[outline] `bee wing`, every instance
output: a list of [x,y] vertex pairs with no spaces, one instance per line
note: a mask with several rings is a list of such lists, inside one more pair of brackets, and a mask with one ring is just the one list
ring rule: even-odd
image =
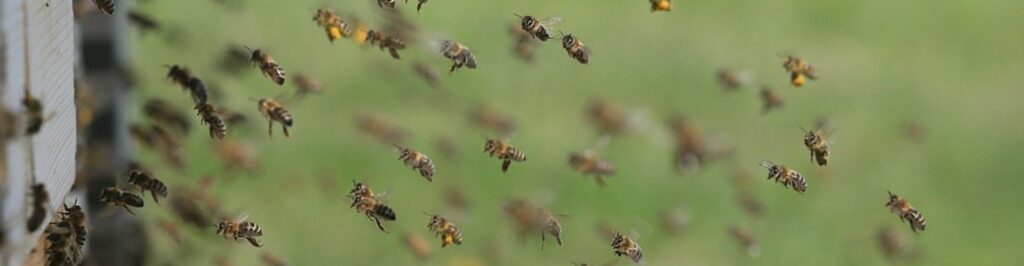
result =
[[563,18],[556,16],[554,17],[552,17],[545,19],[540,22],[542,26],[551,26],[562,22],[563,20]]
[[387,197],[392,190],[390,187],[379,193],[375,193],[374,198],[378,200],[382,200]]
[[776,165],[772,162],[767,160],[764,160],[759,163],[759,166],[766,168],[770,168]]
[[597,153],[604,149],[610,142],[611,140],[611,136],[609,135],[604,135],[598,139],[592,148],[587,151],[592,151],[593,153]]
[[249,219],[249,214],[247,213],[242,213],[236,217],[235,221],[240,223],[241,222],[247,221],[248,217]]

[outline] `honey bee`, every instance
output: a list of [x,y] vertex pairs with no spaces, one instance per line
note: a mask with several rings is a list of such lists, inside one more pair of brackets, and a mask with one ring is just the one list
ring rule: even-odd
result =
[[782,107],[784,103],[782,97],[778,93],[767,86],[763,86],[760,92],[760,96],[762,100],[763,104],[762,112],[767,113],[772,110]]
[[516,130],[517,124],[514,118],[507,114],[485,105],[478,105],[469,111],[468,117],[471,122],[477,126],[482,128],[492,130],[500,134],[508,135]]
[[526,62],[531,63],[535,60],[535,56],[534,47],[538,42],[518,24],[513,24],[510,28],[510,33],[513,37],[515,42],[514,41],[513,51],[515,55]]
[[449,40],[446,40],[441,43],[440,53],[447,58],[453,60],[453,64],[450,69],[450,73],[454,72],[455,70],[464,66],[470,69],[475,69],[477,66],[476,59],[469,48],[457,42]]
[[157,224],[161,231],[165,233],[177,245],[182,245],[186,243],[186,237],[184,233],[181,229],[176,223],[166,220],[161,220],[157,222]]
[[556,216],[543,208],[537,207],[525,200],[521,199],[515,199],[505,204],[503,208],[504,212],[512,219],[518,230],[518,234],[521,239],[530,233],[539,232],[541,236],[542,249],[546,238],[546,234],[552,235],[558,244],[562,246],[562,227]]
[[893,261],[907,257],[910,253],[909,247],[905,237],[890,227],[884,227],[877,233],[878,245],[884,254],[888,259]]
[[184,159],[181,152],[180,141],[173,136],[163,128],[154,124],[147,127],[137,124],[130,126],[130,131],[134,137],[147,147],[158,151],[169,164],[179,169],[184,166]]
[[563,47],[571,57],[575,59],[579,62],[583,64],[588,64],[589,62],[591,52],[588,47],[584,46],[582,42],[571,34],[563,35],[562,42]]
[[561,22],[563,18],[557,17],[553,17],[542,20],[530,15],[522,16],[514,14],[521,19],[521,28],[535,38],[541,41],[548,41],[551,37],[551,32],[549,28],[553,25]]
[[[17,126],[19,122],[18,117],[14,113],[10,112],[5,108],[0,108],[0,143],[7,143],[11,139],[16,136],[19,132]],[[79,112],[80,116],[82,113],[80,110]]]
[[726,91],[734,91],[738,89],[743,86],[745,82],[745,78],[741,74],[734,71],[730,69],[724,68],[720,68],[717,72],[716,76],[717,76],[719,82],[723,87]]
[[316,9],[313,19],[319,26],[324,27],[329,41],[333,43],[336,40],[343,37],[351,36],[352,32],[352,29],[349,25],[342,21],[340,17],[334,13],[334,11],[327,9]]
[[283,132],[286,137],[291,137],[287,128],[293,126],[293,120],[291,115],[288,110],[283,107],[280,103],[273,99],[269,98],[263,98],[258,101],[258,108],[264,117],[268,119],[268,134],[272,136],[272,132],[273,124],[275,121],[281,124]]
[[226,125],[231,127],[240,126],[248,123],[249,119],[246,115],[241,113],[236,110],[233,110],[225,108],[219,108],[216,112],[222,119]]
[[250,53],[242,46],[236,45],[230,45],[225,48],[220,60],[218,67],[223,72],[234,75],[241,74],[244,69],[248,66]]
[[919,141],[923,139],[927,131],[924,125],[917,121],[908,121],[904,123],[903,129],[904,135],[909,139],[915,141]]
[[143,199],[139,196],[130,192],[122,190],[116,187],[107,187],[100,192],[100,201],[109,205],[111,204],[122,207],[130,213],[134,215],[134,212],[129,207],[141,208],[145,205]]
[[107,15],[111,15],[114,11],[114,0],[93,0],[99,10],[103,13]]
[[587,108],[586,113],[588,120],[597,130],[600,135],[615,135],[625,131],[627,123],[627,117],[625,112],[621,106],[613,102],[605,100],[595,100],[590,103]]
[[396,149],[400,154],[398,158],[400,160],[406,165],[419,172],[421,176],[431,182],[433,181],[433,177],[435,173],[435,167],[431,159],[422,153],[412,149],[395,146]]
[[296,86],[297,90],[295,95],[301,98],[310,93],[319,93],[323,92],[323,85],[320,81],[313,78],[307,75],[301,74],[296,74],[293,82]]
[[901,221],[905,221],[909,223],[910,227],[914,233],[918,233],[919,230],[924,231],[926,227],[926,221],[922,214],[906,200],[895,194],[888,192],[889,196],[889,199],[886,205],[892,213],[896,214],[900,217]]
[[512,145],[505,141],[494,139],[487,139],[484,148],[484,152],[488,153],[492,157],[497,157],[498,159],[503,161],[501,168],[503,172],[507,172],[509,167],[513,161],[522,162],[527,160],[525,153]]
[[589,151],[582,152],[574,152],[569,154],[569,166],[585,175],[593,175],[598,185],[605,186],[604,177],[613,175],[615,171],[614,167],[610,162],[597,158],[593,152]]
[[175,110],[174,106],[164,100],[156,99],[150,99],[144,104],[143,111],[146,116],[150,119],[170,126],[177,129],[183,133],[187,133],[191,127],[187,117],[183,114]]
[[278,85],[283,85],[285,81],[286,77],[285,71],[283,69],[271,56],[260,49],[253,49],[246,47],[251,53],[250,61],[261,70],[264,75],[270,78]]
[[649,0],[651,4],[651,12],[662,11],[667,12],[671,11],[672,7],[671,2],[670,0]]
[[290,265],[286,260],[278,256],[266,251],[260,253],[260,260],[262,261],[264,265],[271,266],[286,266]]
[[393,209],[381,203],[380,200],[375,197],[359,196],[350,196],[353,201],[352,205],[360,212],[366,215],[370,219],[376,222],[377,225],[380,230],[386,233],[388,232],[381,223],[380,219],[391,221],[396,220],[396,215]]
[[809,131],[801,128],[805,133],[803,138],[803,142],[810,152],[810,158],[812,162],[816,162],[819,166],[823,166],[827,165],[830,154],[830,143],[825,137],[829,134],[819,128]]
[[791,84],[797,87],[801,87],[806,83],[807,79],[816,80],[817,76],[814,68],[809,64],[803,60],[795,56],[789,55],[783,65],[783,68],[790,73]]
[[206,103],[196,105],[195,110],[197,110],[197,114],[201,117],[201,122],[209,128],[209,133],[211,138],[214,138],[219,140],[224,138],[227,133],[227,126],[224,120],[216,110],[212,104]]
[[441,83],[440,76],[435,70],[431,68],[426,64],[422,62],[417,62],[412,65],[413,69],[417,75],[421,77],[431,87],[436,89],[441,88]]
[[206,103],[208,96],[207,90],[203,82],[199,79],[191,74],[191,73],[186,67],[177,65],[167,66],[169,70],[167,77],[172,80],[172,82],[177,83],[190,93],[193,100],[197,105]]
[[383,8],[387,7],[388,8],[395,8],[396,0],[376,0],[377,3],[379,7]]
[[400,126],[385,120],[377,115],[358,115],[355,120],[358,128],[363,132],[377,139],[382,142],[394,145],[398,145],[405,142],[405,141],[409,136],[409,131],[400,127]]
[[435,233],[435,237],[441,236],[442,242],[442,249],[448,245],[453,243],[457,245],[461,245],[463,238],[462,240],[461,232],[455,224],[444,218],[437,215],[433,215],[428,213],[424,213],[431,217],[431,219],[427,226],[431,232]]
[[402,239],[403,237],[403,242],[415,255],[418,259],[422,262],[429,260],[431,252],[430,246],[426,240],[419,236],[414,234],[408,233],[404,233]]
[[159,30],[160,26],[156,21],[147,15],[141,13],[136,11],[129,11],[128,14],[128,20],[133,24],[139,27],[139,29],[143,32]]
[[701,165],[705,163],[706,157],[706,142],[702,133],[690,119],[684,116],[677,116],[669,119],[668,126],[673,134],[676,144],[676,151],[675,166],[681,171],[685,173],[694,173],[698,171]]
[[203,211],[199,201],[201,200],[203,194],[191,188],[177,189],[175,194],[170,199],[170,203],[171,211],[180,219],[187,224],[189,224],[197,228],[207,228],[210,224],[209,215]]
[[224,220],[218,223],[216,234],[221,235],[225,238],[231,238],[237,242],[240,238],[245,238],[249,243],[255,247],[262,247],[262,245],[259,241],[258,237],[264,235],[260,226],[248,220],[248,215],[244,214],[233,220]]
[[235,141],[221,141],[214,146],[215,154],[223,161],[225,169],[230,172],[240,170],[244,170],[249,172],[253,172],[257,170],[259,164],[256,152],[251,146]]
[[384,50],[386,48],[390,54],[394,59],[401,59],[400,55],[398,54],[398,50],[406,48],[405,42],[397,37],[396,35],[390,34],[380,31],[375,30],[371,30],[367,32],[366,42],[372,45],[376,44],[380,50]]
[[745,247],[749,257],[758,257],[761,251],[759,244],[753,233],[750,229],[744,227],[734,226],[730,228],[730,234],[744,247]]
[[82,262],[83,254],[82,250],[87,238],[86,218],[85,213],[77,203],[70,207],[64,204],[64,210],[59,212],[57,216],[44,230],[48,244],[45,248],[45,253],[47,261],[47,265],[78,265]]
[[768,180],[773,178],[776,183],[782,183],[786,187],[792,186],[795,191],[802,193],[806,191],[807,187],[807,182],[803,175],[796,171],[785,166],[775,164],[769,161],[762,161],[759,165],[769,170]]
[[168,194],[166,185],[158,179],[152,177],[146,172],[139,170],[134,170],[129,173],[128,182],[129,183],[139,188],[144,194],[147,189],[149,191],[153,199],[158,205],[160,204],[157,196],[163,197],[167,197]]
[[469,206],[469,200],[466,195],[463,189],[457,186],[447,186],[441,194],[442,201],[446,207],[449,207],[459,211],[467,209]]
[[661,219],[661,224],[665,231],[672,235],[678,235],[685,231],[689,224],[690,220],[689,214],[685,206],[681,206],[674,209],[666,210],[661,211],[659,215]]
[[31,210],[26,226],[29,232],[34,232],[41,226],[48,212],[49,200],[49,195],[43,183],[37,183],[32,185],[30,190]]
[[615,233],[612,239],[611,246],[614,250],[615,256],[626,256],[636,263],[639,263],[643,257],[643,254],[641,248],[637,242],[630,238],[625,236],[620,233]]
[[538,222],[542,231],[540,232],[541,238],[541,244],[542,250],[545,240],[545,233],[552,235],[555,239],[557,244],[561,246],[563,242],[562,239],[562,228],[560,223],[555,216],[546,210],[542,209],[538,209],[539,214],[539,218]]
[[27,120],[25,134],[28,136],[32,136],[38,133],[44,123],[48,118],[44,116],[43,106],[41,102],[38,98],[33,97],[27,86],[24,92],[25,93],[21,103],[25,110]]

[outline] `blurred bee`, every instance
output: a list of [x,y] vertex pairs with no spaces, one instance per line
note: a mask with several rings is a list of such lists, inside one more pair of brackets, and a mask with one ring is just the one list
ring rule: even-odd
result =
[[477,126],[485,129],[492,130],[500,134],[507,135],[515,131],[517,126],[515,120],[507,114],[485,105],[478,105],[469,111],[468,116],[470,121]]
[[910,253],[906,238],[890,227],[884,227],[877,233],[878,244],[887,259],[894,261],[906,257]]
[[48,213],[49,199],[49,195],[43,183],[37,183],[31,186],[30,190],[31,210],[27,220],[26,227],[30,233],[36,231],[42,224]]
[[278,85],[283,85],[285,81],[286,77],[285,71],[283,69],[271,56],[260,49],[253,49],[246,47],[251,53],[250,61],[261,70],[264,75],[269,77]]
[[636,263],[639,263],[643,257],[643,254],[640,246],[634,240],[619,233],[615,233],[611,242],[611,246],[614,250],[616,256],[626,256]]
[[179,226],[175,223],[167,220],[161,220],[157,222],[157,224],[161,231],[168,235],[173,242],[177,245],[184,245],[187,240],[186,236]]
[[758,257],[761,251],[759,244],[752,231],[744,227],[734,226],[730,228],[730,233],[742,246],[746,248],[748,255],[753,258]]
[[291,137],[287,128],[293,126],[293,120],[291,115],[288,110],[283,107],[280,103],[273,99],[269,98],[263,98],[258,101],[258,108],[264,117],[268,119],[268,134],[272,136],[273,123],[276,122],[281,123],[283,132],[286,137]]
[[151,120],[165,124],[177,129],[183,133],[187,133],[191,127],[186,116],[175,109],[173,105],[161,99],[151,99],[146,101],[143,108],[144,114]]
[[137,124],[133,124],[130,128],[131,134],[146,147],[158,151],[168,163],[178,169],[184,168],[184,159],[181,150],[181,146],[179,140],[173,136],[163,128],[154,124],[147,127]]
[[548,41],[551,37],[551,32],[549,28],[553,25],[561,22],[563,18],[557,17],[553,17],[542,20],[532,16],[523,16],[516,14],[515,15],[521,19],[521,28],[535,38],[541,41]]
[[762,202],[755,198],[751,192],[747,191],[741,191],[738,197],[738,202],[744,211],[748,214],[755,217],[759,217],[763,212],[764,207]]
[[366,42],[372,45],[377,45],[380,50],[384,50],[386,48],[390,54],[394,59],[401,59],[400,55],[398,54],[398,50],[406,48],[405,42],[397,37],[396,35],[390,34],[380,31],[371,30],[367,32]]
[[514,199],[504,205],[503,210],[514,223],[517,227],[520,239],[524,239],[527,235],[535,232],[539,232],[542,240],[541,244],[542,250],[546,239],[546,234],[552,235],[558,244],[562,246],[562,227],[555,215],[542,208],[537,207],[525,200],[521,199]]
[[722,85],[725,90],[729,91],[733,91],[737,90],[745,84],[745,78],[741,74],[734,71],[730,69],[725,68],[721,68],[717,71],[716,75],[720,84]]
[[404,142],[409,136],[408,130],[404,129],[397,125],[385,120],[378,116],[372,115],[358,115],[355,120],[358,128],[363,132],[377,139],[382,142],[394,145],[399,145]]
[[324,27],[329,41],[332,42],[340,38],[351,36],[352,32],[352,28],[347,24],[343,22],[339,16],[334,13],[334,11],[327,9],[316,9],[313,19],[319,26]]
[[909,140],[919,141],[923,139],[927,131],[924,125],[917,121],[909,121],[905,123],[903,129],[904,134]]
[[807,182],[802,174],[785,166],[775,164],[769,161],[762,161],[759,165],[769,170],[768,179],[774,179],[776,183],[782,183],[786,187],[792,186],[795,191],[802,193],[806,191],[807,187]]
[[247,124],[249,120],[247,116],[238,111],[225,108],[220,108],[216,112],[223,120],[227,126],[233,127],[242,125]]
[[453,243],[457,245],[461,245],[463,239],[462,238],[461,233],[457,226],[446,219],[437,215],[433,215],[428,213],[424,213],[431,217],[431,219],[427,226],[431,232],[435,233],[435,237],[441,236],[442,242],[442,249],[448,245]]
[[319,93],[323,92],[323,85],[320,81],[313,78],[307,75],[301,74],[296,74],[293,81],[297,88],[296,95],[301,98],[310,93]]
[[191,74],[191,73],[186,67],[177,65],[170,65],[172,66],[167,66],[169,70],[167,76],[171,81],[180,85],[189,92],[196,105],[206,103],[208,96],[207,90],[203,82],[199,79]]
[[114,11],[114,0],[93,0],[99,10],[103,13],[107,15],[111,15]]
[[39,99],[32,96],[31,92],[26,85],[21,103],[25,111],[27,123],[25,133],[28,136],[32,136],[38,133],[45,121],[50,118],[44,117],[43,105]]
[[673,209],[661,211],[659,215],[661,219],[661,225],[665,231],[672,235],[678,235],[684,232],[689,225],[690,219],[688,212],[684,205]]
[[538,42],[533,38],[531,34],[524,30],[522,28],[519,24],[513,24],[510,28],[510,33],[513,37],[515,41],[513,48],[514,54],[521,59],[529,63],[534,62],[535,56],[534,47]]
[[290,265],[285,259],[273,254],[266,251],[260,253],[260,260],[262,261],[264,265],[271,266],[286,266]]
[[455,70],[464,66],[474,70],[477,66],[475,57],[472,53],[469,48],[457,42],[449,40],[446,40],[441,43],[440,53],[447,58],[453,60],[453,64],[450,69],[450,73],[454,72]]
[[202,209],[199,202],[203,194],[191,188],[179,188],[176,192],[170,199],[170,204],[171,210],[180,220],[197,228],[208,228],[210,225],[210,215]]
[[84,257],[82,250],[87,239],[86,217],[84,212],[80,206],[76,204],[70,207],[64,204],[64,210],[59,212],[52,222],[48,225],[44,232],[49,243],[45,248],[44,252],[46,256],[47,265],[79,265]]
[[141,208],[145,205],[143,199],[139,196],[130,192],[122,190],[116,187],[107,187],[100,192],[100,200],[105,203],[123,207],[125,210],[134,215],[134,212],[129,207]]
[[429,260],[431,254],[431,250],[430,246],[426,240],[419,236],[414,234],[408,233],[404,233],[402,239],[403,237],[403,242],[410,251],[414,253],[418,260],[422,262]]
[[257,170],[259,163],[256,152],[252,146],[235,141],[223,141],[218,143],[214,146],[215,154],[223,161],[224,167],[228,172],[231,172],[239,170],[244,170],[249,172],[253,172]]
[[800,87],[804,85],[807,79],[815,80],[817,77],[815,70],[812,66],[803,60],[795,56],[789,55],[783,65],[783,68],[791,74],[791,84],[797,87]]
[[157,196],[163,197],[167,197],[168,194],[166,185],[158,179],[152,177],[147,173],[140,170],[134,170],[129,173],[128,183],[138,187],[144,194],[148,189],[154,201],[159,205],[159,201]]
[[137,11],[133,10],[133,11],[128,12],[128,20],[133,24],[139,27],[140,31],[144,33],[146,32],[159,30],[160,26],[156,21],[147,15],[141,13]]
[[549,211],[542,209],[538,209],[539,215],[539,221],[538,219],[539,226],[542,230],[540,233],[542,242],[541,243],[542,250],[543,248],[545,240],[545,233],[552,235],[555,239],[557,244],[560,246],[562,245],[562,228],[560,222],[557,220],[556,215],[551,214]]
[[908,222],[913,232],[917,234],[919,230],[924,231],[926,227],[926,221],[922,214],[906,200],[895,194],[888,192],[889,196],[889,199],[885,206],[889,208],[891,212],[898,215],[902,221]]
[[[18,127],[19,119],[14,113],[10,112],[5,108],[0,108],[0,143],[6,143],[18,134]],[[81,115],[81,112],[78,113]]]
[[651,4],[651,12],[662,11],[667,12],[671,11],[672,7],[671,2],[670,0],[649,0]]
[[467,209],[470,205],[469,200],[466,195],[463,189],[457,186],[448,186],[442,191],[441,195],[442,201],[445,206],[460,211]]
[[399,155],[398,159],[402,161],[406,165],[419,172],[421,176],[431,182],[433,181],[433,177],[435,173],[435,167],[431,159],[422,153],[412,149],[395,146],[400,155]]
[[684,116],[675,116],[669,120],[668,125],[673,134],[676,144],[676,149],[675,166],[681,171],[685,173],[693,173],[697,172],[706,159],[706,147],[705,139],[702,133],[694,124],[690,119]]
[[582,152],[574,152],[569,154],[569,166],[585,175],[593,175],[599,186],[605,186],[604,177],[613,175],[615,171],[614,167],[610,162],[597,158],[595,154],[589,150]]
[[379,199],[375,197],[363,196],[350,196],[353,201],[352,206],[356,208],[360,212],[366,215],[370,219],[376,222],[377,225],[380,230],[386,233],[388,232],[381,223],[380,219],[392,221],[396,220],[396,215],[393,209],[381,203]]
[[583,43],[577,38],[570,34],[568,35],[564,35],[562,39],[562,43],[563,47],[571,57],[575,59],[579,62],[583,64],[588,64],[591,52],[589,48],[583,45]]
[[762,100],[763,104],[762,112],[767,113],[772,110],[782,107],[784,103],[782,97],[778,93],[767,86],[763,86],[760,92],[760,96]]
[[597,130],[600,135],[615,135],[625,131],[627,123],[627,117],[625,112],[621,106],[613,102],[605,100],[595,100],[590,103],[587,108],[586,113],[588,120]]
[[395,8],[396,0],[376,0],[377,3],[379,7],[383,8],[387,7],[388,8]]
[[810,158],[812,162],[816,162],[819,166],[823,166],[827,165],[830,155],[830,143],[826,138],[828,134],[819,128],[810,131],[802,129],[805,133],[803,138],[803,142],[810,152]]
[[212,104],[205,103],[196,105],[195,110],[197,110],[197,114],[202,118],[201,122],[209,128],[209,133],[211,138],[222,139],[227,135],[227,125],[223,119]]
[[250,53],[242,46],[236,45],[230,45],[225,48],[218,65],[218,68],[225,73],[237,75],[243,73],[243,70],[248,66]]
[[258,237],[264,235],[260,226],[248,220],[248,215],[244,214],[233,220],[224,220],[218,223],[216,234],[221,235],[225,238],[231,238],[236,241],[240,238],[245,238],[249,243],[255,247],[262,247],[262,245],[259,241]]
[[418,61],[412,65],[412,66],[416,74],[422,78],[431,87],[436,89],[441,88],[441,84],[440,75],[435,70],[431,68],[426,64]]
[[497,157],[498,159],[503,161],[501,168],[503,172],[507,172],[512,161],[522,162],[527,160],[525,153],[509,143],[505,141],[494,139],[487,139],[484,148],[484,152],[488,153],[492,157]]

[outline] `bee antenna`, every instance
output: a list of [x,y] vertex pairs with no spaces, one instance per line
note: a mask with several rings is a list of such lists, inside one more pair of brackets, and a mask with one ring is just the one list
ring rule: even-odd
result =
[[808,132],[806,129],[801,126],[797,128],[801,129],[803,132],[807,133],[805,132]]
[[428,216],[432,216],[431,217],[435,215],[429,213],[425,211],[422,211],[422,213]]
[[255,50],[251,48],[246,45],[244,45],[242,46],[248,50],[248,51],[252,52]]
[[520,18],[522,18],[524,17],[518,14],[514,13],[513,12],[514,15]]

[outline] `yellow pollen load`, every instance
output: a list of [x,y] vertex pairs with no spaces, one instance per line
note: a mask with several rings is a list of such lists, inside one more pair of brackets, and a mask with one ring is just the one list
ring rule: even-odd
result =
[[668,0],[662,0],[657,3],[657,4],[656,10],[663,11],[670,11],[672,7],[671,4],[672,3]]
[[353,40],[358,44],[362,44],[366,42],[368,35],[368,30],[364,27],[360,26],[359,25],[355,31],[354,30],[353,36]]
[[806,80],[806,78],[803,74],[795,73],[792,75],[791,82],[792,84],[797,87],[801,87],[805,84]]
[[332,27],[334,26],[327,28],[327,33],[330,41],[334,42],[333,41],[338,39],[342,37],[342,31],[337,27]]

